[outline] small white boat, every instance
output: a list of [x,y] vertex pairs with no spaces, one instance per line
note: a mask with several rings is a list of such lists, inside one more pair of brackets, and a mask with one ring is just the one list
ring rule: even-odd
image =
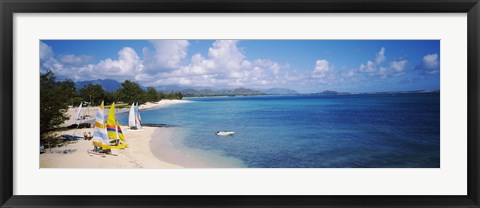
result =
[[218,131],[217,130],[216,135],[221,136],[229,136],[234,134],[236,132],[228,131]]

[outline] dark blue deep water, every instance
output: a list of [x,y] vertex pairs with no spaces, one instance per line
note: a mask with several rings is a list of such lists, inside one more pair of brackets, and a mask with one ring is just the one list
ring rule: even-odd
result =
[[[440,164],[440,93],[417,93],[419,94],[329,95],[307,96],[273,96],[188,98],[194,102],[175,105],[166,108],[142,111],[143,123],[150,123],[176,125],[185,130],[183,145],[193,148],[216,152],[223,155],[240,159],[247,167],[262,168],[438,168]],[[215,131],[228,130],[236,132],[234,136],[228,137],[215,136]],[[121,115],[122,119],[126,121],[126,115]]]

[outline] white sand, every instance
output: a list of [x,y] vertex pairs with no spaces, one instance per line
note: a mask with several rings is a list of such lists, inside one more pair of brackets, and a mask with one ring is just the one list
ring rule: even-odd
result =
[[[193,101],[183,100],[167,100],[165,99],[154,103],[150,102],[148,102],[139,106],[140,111],[144,110],[155,109],[165,107],[172,105],[177,104],[192,102]],[[81,115],[84,115],[87,110],[88,110],[87,114],[91,117],[83,120],[80,121],[83,123],[93,123],[95,118],[95,115],[99,108],[98,106],[88,108],[84,106],[82,109]],[[79,121],[76,116],[77,114],[78,106],[71,108],[68,109],[67,113],[70,117],[69,120],[65,121],[63,125],[60,126],[69,126],[73,124],[79,123]],[[127,108],[122,108],[115,111],[118,113],[128,112],[131,109]],[[109,109],[104,109],[107,116]]]
[[[163,143],[169,143],[171,134],[168,130],[168,128],[144,127],[140,130],[131,130],[126,126],[122,126],[123,132],[129,146],[124,149],[112,149],[112,153],[118,156],[109,155],[105,156],[88,154],[87,150],[93,149],[92,141],[79,140],[65,146],[50,149],[46,149],[46,153],[40,155],[40,167],[43,168],[182,168],[181,166],[166,162],[154,156],[150,148],[150,142],[155,136],[155,140],[166,141]],[[175,100],[163,100],[156,103],[148,103],[138,107],[142,110],[165,107],[174,104],[184,103],[191,101]],[[55,132],[59,135],[64,134],[83,136],[84,132],[93,134],[93,128],[87,129],[72,129],[67,131]],[[70,124],[78,122],[73,118],[77,115],[75,110],[69,109],[69,113],[71,117]],[[58,153],[64,150],[70,150],[74,150],[73,153],[66,154]],[[98,107],[90,108],[90,114],[94,115]],[[164,148],[172,148],[175,148],[172,146]],[[171,149],[171,153],[176,151]]]
[[[150,140],[157,128],[153,127],[145,127],[138,131],[128,130],[128,127],[123,126],[122,129],[129,145],[126,149],[112,149],[112,153],[118,156],[106,155],[108,156],[93,155],[88,153],[87,151],[94,148],[91,141],[80,140],[62,147],[46,149],[46,153],[40,155],[40,167],[43,168],[182,168],[179,166],[165,162],[155,157],[150,150]],[[88,129],[81,129],[77,131],[77,135],[81,135],[84,131],[93,133],[93,128]],[[66,149],[76,150],[72,153],[68,154],[57,153]],[[73,134],[74,130],[70,130],[62,133]],[[162,139],[168,140],[170,138],[164,137]],[[157,137],[159,132],[157,131]]]

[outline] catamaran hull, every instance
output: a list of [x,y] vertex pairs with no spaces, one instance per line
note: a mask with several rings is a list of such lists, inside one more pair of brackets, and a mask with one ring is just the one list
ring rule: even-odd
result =
[[129,145],[127,144],[121,144],[114,146],[110,146],[110,148],[115,149],[124,149]]

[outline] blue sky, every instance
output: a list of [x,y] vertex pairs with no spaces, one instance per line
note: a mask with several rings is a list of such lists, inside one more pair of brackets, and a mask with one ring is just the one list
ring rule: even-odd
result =
[[244,87],[256,89],[266,89],[276,87],[289,88],[302,92],[319,92],[325,90],[331,90],[355,92],[372,91],[392,91],[430,89],[440,89],[440,40],[434,40],[41,40],[40,45],[40,72],[51,70],[61,79],[71,79],[75,81],[98,79],[114,79],[121,82],[127,79],[135,81],[146,86],[176,85],[203,88],[229,88]]

